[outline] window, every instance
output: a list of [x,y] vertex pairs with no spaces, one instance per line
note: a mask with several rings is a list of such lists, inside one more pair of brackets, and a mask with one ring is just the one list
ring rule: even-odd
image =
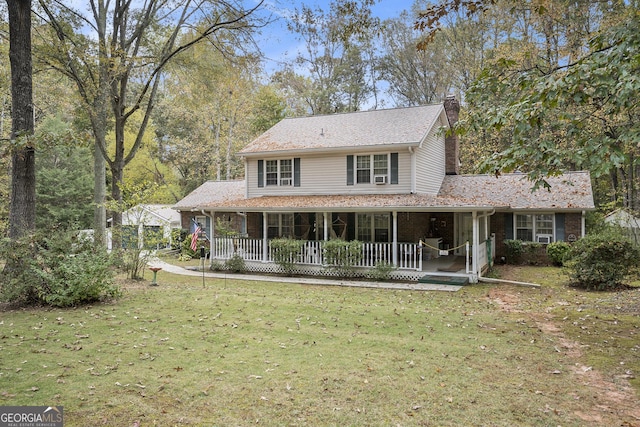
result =
[[280,186],[291,186],[292,184],[293,172],[292,159],[287,159],[285,160],[280,160]]
[[265,170],[266,178],[266,185],[278,185],[278,160],[267,160],[266,163],[266,172]]
[[370,156],[357,156],[356,161],[356,171],[357,183],[371,183],[371,167],[370,165],[371,161]]
[[356,183],[360,184],[373,182],[375,176],[384,176],[386,183],[389,167],[388,158],[388,154],[377,154],[373,155],[360,155],[356,156]]
[[387,175],[388,167],[387,155],[385,154],[377,154],[379,155],[374,155],[374,175],[382,175],[386,176]]
[[357,239],[364,242],[389,242],[389,234],[390,214],[357,214]]
[[293,159],[283,159],[281,160],[265,160],[265,182],[267,186],[293,186]]
[[294,216],[291,212],[291,214],[268,214],[267,219],[267,237],[271,239],[275,238],[284,237],[294,237]]
[[517,214],[515,217],[515,238],[527,242],[536,242],[540,241],[545,243],[549,243],[553,241],[554,225],[554,214]]

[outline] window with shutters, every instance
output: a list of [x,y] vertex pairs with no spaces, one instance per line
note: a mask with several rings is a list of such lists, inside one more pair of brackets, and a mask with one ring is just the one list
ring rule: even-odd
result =
[[[294,186],[294,159],[281,159],[279,160],[268,160],[264,161],[264,184],[267,186]],[[295,167],[299,167],[299,159],[295,163]],[[259,165],[259,174],[261,173],[260,166],[260,160]],[[298,176],[299,178],[299,171]]]

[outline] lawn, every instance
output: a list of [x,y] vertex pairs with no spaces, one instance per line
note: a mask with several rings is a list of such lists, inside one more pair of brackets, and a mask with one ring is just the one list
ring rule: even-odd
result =
[[457,292],[405,291],[315,286],[246,281],[231,275],[225,280],[207,279],[204,288],[201,278],[158,273],[159,287],[148,286],[149,282],[123,282],[124,296],[118,301],[73,309],[0,310],[0,405],[63,405],[66,426],[171,426],[318,425],[353,426],[640,426],[639,381],[634,377],[640,370],[640,289],[606,293],[584,292],[566,286],[558,268],[499,267],[497,274],[502,278],[543,284],[541,288],[506,285],[470,285]]

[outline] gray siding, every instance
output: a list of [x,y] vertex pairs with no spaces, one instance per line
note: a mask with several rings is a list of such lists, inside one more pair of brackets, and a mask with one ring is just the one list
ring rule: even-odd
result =
[[444,134],[438,127],[434,127],[418,149],[416,149],[416,191],[420,193],[433,194],[437,194],[440,188],[445,175],[445,139]]
[[[411,165],[410,154],[406,148],[402,151],[394,151],[399,153],[398,160],[398,184],[386,184],[382,185],[370,184],[363,184],[347,185],[346,158],[348,154],[359,155],[382,153],[390,154],[392,151],[367,151],[348,153],[301,156],[300,165],[300,186],[270,186],[258,187],[258,159],[250,159],[246,164],[246,169],[248,197],[294,195],[312,195],[369,194],[407,194],[411,192]],[[275,160],[288,157],[270,157]]]

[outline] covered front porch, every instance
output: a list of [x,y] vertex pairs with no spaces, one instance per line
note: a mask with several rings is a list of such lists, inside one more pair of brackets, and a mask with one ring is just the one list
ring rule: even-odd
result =
[[[234,216],[223,212],[207,212],[208,222],[224,226],[210,227],[208,244],[211,262],[223,262],[234,257],[240,257],[244,260],[248,270],[253,272],[274,273],[280,272],[271,242],[275,239],[284,236],[300,240],[300,250],[291,261],[295,265],[294,274],[331,276],[338,274],[327,261],[325,254],[325,242],[336,238],[361,241],[361,258],[354,267],[354,274],[364,277],[379,264],[394,266],[389,278],[400,280],[418,280],[428,275],[441,276],[463,276],[476,283],[480,273],[487,268],[495,253],[494,237],[488,234],[488,212],[388,212],[352,213],[348,212],[311,214],[261,212],[257,213],[239,213]],[[362,241],[357,238],[363,235],[386,240],[382,242]],[[370,231],[361,223],[371,218]],[[400,237],[413,241],[399,241]],[[389,223],[385,228],[385,218]]]

